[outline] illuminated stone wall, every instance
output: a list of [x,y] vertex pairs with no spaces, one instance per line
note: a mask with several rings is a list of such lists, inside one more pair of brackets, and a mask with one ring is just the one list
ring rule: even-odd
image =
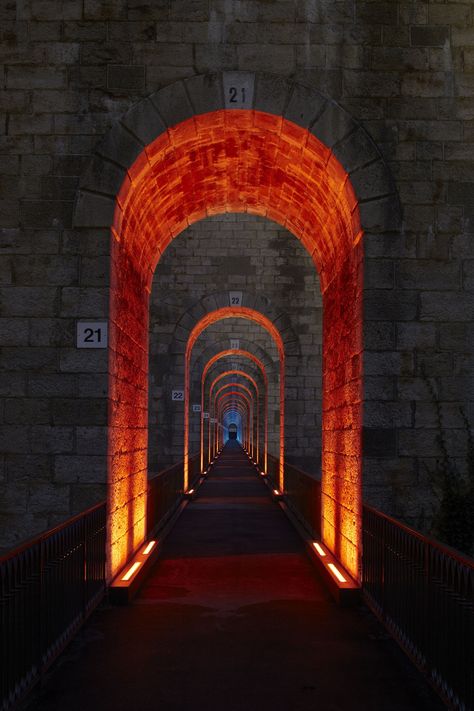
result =
[[[279,74],[273,89],[265,89],[269,109],[281,115],[288,107],[283,80],[300,82],[334,100],[363,128],[344,136],[344,124],[328,120],[317,127],[322,140],[337,143],[358,195],[362,195],[361,213],[366,232],[364,239],[364,495],[369,502],[422,527],[436,506],[432,480],[441,454],[438,441],[441,426],[449,456],[462,472],[466,467],[467,436],[460,408],[472,423],[474,398],[473,369],[474,254],[473,241],[474,60],[472,3],[356,1],[352,3],[274,2],[258,1],[231,5],[223,1],[140,3],[130,0],[39,1],[9,2],[0,11],[3,74],[0,101],[1,352],[0,547],[8,547],[105,497],[108,371],[107,352],[75,350],[75,320],[108,318],[109,238],[110,211],[106,196],[122,181],[120,167],[130,165],[135,131],[148,141],[157,134],[137,118],[125,131],[129,139],[102,172],[92,219],[73,229],[72,216],[80,177],[97,171],[89,162],[103,135],[141,98],[178,80],[201,73],[235,69]],[[384,198],[397,189],[404,219],[398,224]],[[395,181],[387,184],[367,134],[380,149]],[[302,100],[295,117],[316,121],[317,104]],[[178,103],[168,102],[168,117],[180,114]],[[441,421],[432,394],[441,402]],[[301,441],[294,451],[312,446]]]

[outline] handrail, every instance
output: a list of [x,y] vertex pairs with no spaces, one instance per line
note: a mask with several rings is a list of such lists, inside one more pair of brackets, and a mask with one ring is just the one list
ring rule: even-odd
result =
[[468,566],[469,567],[474,568],[474,559],[438,540],[433,537],[423,534],[415,529],[387,514],[378,510],[367,504],[363,504],[363,509],[368,512],[372,513],[403,530],[408,534],[417,538],[425,543],[428,543],[432,546],[445,554],[455,559],[459,562]]
[[[474,560],[442,543],[415,530],[390,516],[364,504],[362,509],[363,553],[362,593],[365,601],[408,655],[423,672],[436,690],[451,707],[460,711],[474,710]],[[285,462],[285,490],[282,497],[308,531],[317,537],[319,531],[320,509],[320,483],[311,475]],[[269,454],[268,476],[278,488],[278,459]]]
[[[162,528],[171,517],[183,499],[183,472],[184,462],[180,461],[155,475],[148,480],[147,503],[147,537],[154,536],[158,529]],[[201,455],[195,454],[188,459],[188,469],[190,486],[192,487],[200,473],[199,464]]]
[[[0,660],[0,711],[10,711],[21,701],[32,687],[39,682],[49,667],[101,601],[106,591],[105,567],[106,557],[106,502],[101,502],[21,544],[0,557]],[[182,500],[183,461],[157,473],[149,482],[149,512],[152,516],[148,525],[154,527],[163,525]],[[193,482],[199,475],[199,455],[190,457],[190,470]]]
[[106,502],[102,501],[77,514],[49,529],[25,541],[15,548],[8,551],[0,556],[0,565],[10,559],[10,558],[18,555],[27,549],[32,547],[46,538],[58,532],[89,514],[104,506]]
[[[321,502],[321,481],[313,475],[286,461],[285,462],[284,470],[285,485],[284,500],[302,525],[313,538],[320,538],[321,524],[320,520]],[[278,489],[279,471],[279,459],[268,453],[268,475],[274,486]]]
[[365,601],[408,655],[426,675],[433,686],[451,707],[463,711],[474,708],[474,560],[382,513],[371,507],[363,505],[363,571],[362,588]]
[[38,681],[102,599],[105,591],[105,559],[106,505],[101,503],[29,541],[0,559],[0,616],[2,633],[0,637],[0,710],[12,709]]

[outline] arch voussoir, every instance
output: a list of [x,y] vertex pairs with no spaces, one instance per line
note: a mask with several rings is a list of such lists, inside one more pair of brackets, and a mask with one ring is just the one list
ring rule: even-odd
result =
[[218,74],[211,74],[209,75],[197,75],[184,80],[184,84],[193,107],[196,114],[201,114],[219,110],[223,107],[224,103],[222,80],[222,75]]
[[155,105],[148,96],[132,106],[127,112],[122,119],[123,124],[143,145],[147,145],[167,130],[166,126]]
[[135,161],[142,152],[145,146],[139,139],[122,125],[122,123],[117,123],[111,129],[98,146],[97,153],[101,156],[118,164],[127,170]]
[[288,120],[304,128],[309,128],[317,119],[322,113],[327,104],[328,100],[325,96],[313,89],[303,85],[295,84],[287,107],[284,113],[284,117]]
[[195,112],[187,92],[184,82],[180,81],[165,87],[150,95],[150,99],[157,109],[159,114],[168,128],[172,127],[193,117]]
[[287,78],[275,75],[264,73],[256,73],[255,100],[254,105],[256,110],[267,113],[282,116],[284,113],[292,91],[292,84]]
[[351,115],[333,101],[328,101],[321,114],[310,128],[309,131],[331,150],[334,145],[354,130],[357,125]]

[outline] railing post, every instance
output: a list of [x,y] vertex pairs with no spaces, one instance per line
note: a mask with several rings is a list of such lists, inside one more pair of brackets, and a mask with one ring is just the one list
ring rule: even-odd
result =
[[82,548],[83,548],[82,557],[82,572],[83,570],[82,579],[82,621],[86,620],[87,580],[87,522],[84,518],[81,522],[82,526],[82,539],[83,543]]

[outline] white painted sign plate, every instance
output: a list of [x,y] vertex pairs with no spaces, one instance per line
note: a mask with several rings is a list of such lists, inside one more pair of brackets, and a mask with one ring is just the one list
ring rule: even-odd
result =
[[254,74],[249,72],[225,72],[223,75],[223,81],[225,105],[225,109],[251,109],[253,105],[255,78]]
[[108,321],[82,321],[77,322],[76,339],[76,347],[80,348],[99,349],[106,348],[108,344]]
[[211,424],[214,424],[218,421],[214,418],[211,418],[210,420]]
[[174,389],[176,390],[172,390],[172,401],[177,402],[183,402],[184,400],[184,389]]
[[203,412],[202,415],[203,419],[209,419],[209,412]]
[[201,405],[199,404],[193,404],[192,407],[192,411],[195,413],[200,413],[201,411]]
[[238,339],[230,339],[230,348],[232,349],[239,350],[240,348],[240,340]]
[[229,294],[229,302],[231,306],[241,306],[242,304],[242,292],[240,291],[230,291]]

